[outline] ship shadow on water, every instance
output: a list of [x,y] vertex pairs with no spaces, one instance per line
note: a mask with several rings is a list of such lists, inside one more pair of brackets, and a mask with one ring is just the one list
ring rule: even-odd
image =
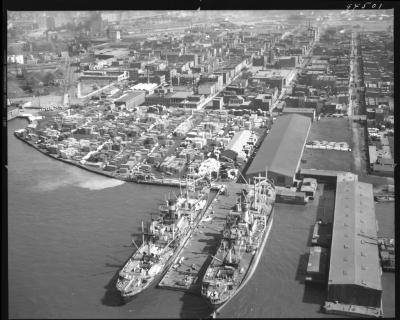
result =
[[185,292],[181,299],[182,303],[182,308],[180,313],[180,317],[185,319],[190,318],[205,319],[210,318],[214,310],[206,301],[201,295],[201,286],[202,280],[207,269],[212,260],[212,255],[216,252],[219,242],[215,238],[219,234],[209,233],[205,233],[206,236],[211,236],[211,238],[198,241],[207,243],[200,254],[208,253],[208,256],[204,263],[200,268],[198,272],[198,278],[195,284],[195,290],[192,292]]
[[104,288],[106,289],[106,291],[102,299],[101,298],[101,303],[106,306],[115,307],[124,306],[125,302],[119,293],[115,286],[118,277],[119,269],[115,272],[115,273],[111,279]]
[[[300,254],[298,266],[296,273],[295,279],[304,286],[304,291],[302,301],[305,303],[318,305],[322,307],[326,299],[326,286],[322,285],[305,283],[305,280],[309,256],[309,253],[305,253],[301,255]],[[318,312],[319,313],[323,312],[320,309]]]
[[205,319],[210,318],[211,314],[212,314],[213,310],[210,305],[208,305],[206,301],[200,295],[191,293],[184,293],[181,299],[182,303],[182,308],[180,314],[180,318],[187,319]]
[[[116,288],[117,279],[121,269],[125,264],[128,259],[123,262],[119,262],[118,264],[114,263],[105,263],[106,267],[112,268],[116,271],[108,283],[104,287],[106,291],[104,295],[101,300],[101,303],[106,306],[115,307],[119,307],[124,305],[129,301],[125,301],[121,296],[119,292]],[[130,245],[124,245],[125,249],[131,248],[131,250],[128,254],[127,258],[131,256],[135,250],[134,244]],[[132,233],[131,236],[136,242],[140,241],[141,235],[137,233]],[[135,297],[131,297],[129,302],[135,299]],[[111,274],[114,271],[110,271]],[[117,261],[114,257],[113,259]]]

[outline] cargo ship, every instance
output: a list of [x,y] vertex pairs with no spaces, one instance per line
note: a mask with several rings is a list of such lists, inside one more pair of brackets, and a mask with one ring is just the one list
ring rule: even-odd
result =
[[165,205],[161,205],[159,216],[147,224],[146,233],[142,221],[142,243],[140,247],[132,240],[137,249],[125,264],[120,272],[117,280],[116,287],[123,299],[127,302],[135,295],[143,291],[167,270],[182,247],[190,236],[200,215],[204,214],[207,204],[207,200],[210,189],[206,187],[196,191],[195,184],[189,184],[186,190],[186,194],[181,192],[176,198],[169,196]]
[[203,277],[202,284],[201,293],[215,311],[228,301],[241,290],[252,276],[258,264],[267,240],[273,222],[275,195],[275,188],[272,182],[268,181],[266,177],[255,177],[254,188],[249,185],[249,190],[243,190],[234,208],[227,217],[219,247]]

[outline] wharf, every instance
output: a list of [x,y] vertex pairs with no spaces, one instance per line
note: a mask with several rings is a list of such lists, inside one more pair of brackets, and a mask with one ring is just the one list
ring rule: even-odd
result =
[[335,314],[347,316],[361,317],[376,318],[380,318],[384,316],[383,311],[381,307],[370,307],[354,305],[345,304],[329,302],[327,301],[324,306],[325,312],[329,314]]
[[[131,182],[139,184],[143,184],[152,185],[172,187],[182,188],[186,188],[186,182],[183,180],[179,181],[178,179],[166,178],[162,179],[140,180],[133,179],[129,177],[122,177],[94,167],[90,167],[82,164],[78,161],[73,160],[69,159],[64,159],[58,156],[51,154],[44,149],[39,148],[36,144],[23,138],[19,134],[13,133],[16,138],[42,153],[43,154],[48,156],[53,159],[58,160],[63,162],[80,168],[93,173],[99,174],[103,176],[127,182]],[[218,189],[218,185],[212,185],[214,190]]]
[[181,181],[177,179],[173,179],[163,178],[165,179],[161,179],[141,180],[134,180],[135,182],[139,184],[158,185],[162,186],[179,187],[186,188],[186,182],[182,180],[183,181]]
[[[203,219],[199,223],[180,253],[176,258],[173,264],[159,283],[157,287],[173,290],[179,290],[196,294],[200,294],[201,282],[204,274],[208,266],[212,259],[212,255],[217,251],[226,217],[233,208],[236,203],[238,195],[243,188],[247,188],[245,184],[238,184],[234,182],[230,182],[224,186],[228,192],[224,195],[218,195],[211,204],[204,215]],[[210,211],[214,211],[213,215]]]

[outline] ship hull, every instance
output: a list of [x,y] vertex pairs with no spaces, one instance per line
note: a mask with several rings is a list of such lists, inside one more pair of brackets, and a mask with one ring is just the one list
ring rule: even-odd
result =
[[158,281],[164,274],[172,263],[176,257],[176,251],[180,252],[180,245],[167,261],[164,266],[162,266],[161,272],[156,275],[149,280],[148,281],[145,286],[142,287],[130,293],[125,294],[121,292],[120,293],[122,298],[125,303],[132,301],[133,297],[139,294],[149,287],[150,286]]
[[121,296],[124,302],[127,303],[131,301],[133,297],[140,293],[150,286],[150,285],[155,283],[159,281],[164,275],[175,260],[185,245],[187,241],[190,237],[192,233],[196,228],[198,223],[200,222],[202,217],[206,211],[208,206],[207,205],[199,211],[197,217],[199,217],[197,224],[193,227],[189,229],[185,235],[181,240],[179,244],[174,251],[171,256],[167,259],[165,263],[162,267],[160,272],[153,277],[146,285],[136,290],[131,293],[125,294],[120,291]]
[[266,227],[263,234],[261,244],[252,258],[247,269],[246,274],[237,289],[232,291],[230,295],[225,299],[216,303],[212,303],[209,298],[203,295],[208,304],[212,307],[215,312],[219,312],[225,304],[231,300],[247,283],[251,278],[258,265],[260,259],[264,250],[273,223],[274,213],[274,208],[273,206],[268,219]]

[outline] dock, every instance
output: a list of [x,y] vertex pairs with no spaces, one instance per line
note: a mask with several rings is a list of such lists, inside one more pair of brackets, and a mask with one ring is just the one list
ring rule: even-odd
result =
[[182,291],[200,295],[201,290],[201,282],[204,274],[208,266],[212,259],[212,255],[217,251],[220,241],[224,224],[227,216],[236,203],[238,195],[242,189],[246,188],[246,184],[239,184],[231,182],[224,185],[228,193],[222,194],[217,196],[210,205],[202,220],[192,234],[191,237],[177,256],[174,262],[159,283],[157,287],[166,289]]
[[335,314],[343,316],[363,317],[374,318],[380,318],[384,316],[383,311],[381,307],[370,307],[354,305],[338,303],[330,302],[325,302],[324,308],[327,314]]

